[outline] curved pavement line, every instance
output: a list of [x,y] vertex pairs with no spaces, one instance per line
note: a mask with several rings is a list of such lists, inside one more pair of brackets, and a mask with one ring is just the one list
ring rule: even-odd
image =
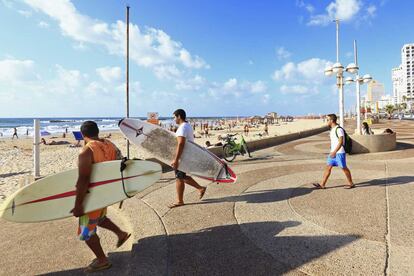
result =
[[329,154],[329,146],[324,149],[326,150],[315,147],[318,145],[325,144],[328,142],[326,141],[324,141],[322,142],[306,142],[295,146],[294,149],[298,151],[301,151],[305,153],[312,153],[325,154]]

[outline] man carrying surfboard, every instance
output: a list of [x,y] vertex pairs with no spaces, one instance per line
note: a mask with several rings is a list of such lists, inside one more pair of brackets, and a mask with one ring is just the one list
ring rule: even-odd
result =
[[190,124],[186,121],[186,112],[182,109],[178,109],[173,113],[175,122],[179,126],[176,132],[177,142],[176,152],[175,157],[171,165],[175,171],[176,183],[177,201],[169,205],[169,208],[179,207],[184,205],[184,201],[183,196],[184,196],[185,184],[187,184],[199,190],[199,199],[202,199],[206,191],[206,187],[200,186],[192,177],[188,176],[183,172],[178,170],[180,160],[185,144],[186,140],[194,141],[193,129]]
[[106,208],[97,210],[84,214],[83,205],[84,198],[88,192],[90,178],[92,170],[92,164],[119,159],[120,152],[114,144],[108,140],[99,138],[99,130],[97,124],[92,121],[85,121],[81,127],[81,132],[84,138],[86,144],[79,156],[78,166],[79,170],[79,174],[76,186],[76,196],[75,205],[72,212],[75,217],[79,217],[79,222],[78,233],[80,240],[84,240],[88,246],[93,252],[97,258],[86,268],[86,272],[94,272],[110,268],[111,264],[107,258],[101,246],[99,237],[96,233],[98,225],[115,233],[118,237],[117,248],[124,244],[126,240],[130,237],[129,233],[123,231],[108,218],[106,216]]

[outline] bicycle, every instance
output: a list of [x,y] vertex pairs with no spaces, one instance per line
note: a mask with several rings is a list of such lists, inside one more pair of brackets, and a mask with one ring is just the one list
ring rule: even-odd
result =
[[235,159],[237,155],[243,155],[247,153],[249,157],[251,157],[250,152],[246,143],[243,136],[241,135],[240,134],[241,138],[240,143],[234,141],[238,139],[233,136],[236,136],[236,134],[228,134],[224,140],[225,140],[225,144],[223,146],[223,156],[226,161],[231,162]]

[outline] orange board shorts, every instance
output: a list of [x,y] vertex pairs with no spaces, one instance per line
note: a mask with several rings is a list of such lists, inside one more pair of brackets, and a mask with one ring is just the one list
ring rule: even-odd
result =
[[92,236],[96,234],[97,228],[100,222],[101,222],[106,218],[107,208],[103,208],[98,210],[87,213],[79,218],[79,222],[78,233],[79,239],[85,241],[89,240]]

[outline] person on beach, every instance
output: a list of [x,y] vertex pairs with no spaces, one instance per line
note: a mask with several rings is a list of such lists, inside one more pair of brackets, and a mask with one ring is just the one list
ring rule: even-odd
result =
[[209,133],[208,124],[205,128],[205,133],[204,131],[205,137],[206,138],[210,137],[209,136]]
[[330,175],[333,167],[340,167],[344,173],[347,179],[348,183],[348,189],[351,189],[355,187],[352,178],[351,173],[346,163],[346,153],[344,148],[345,142],[345,133],[342,127],[337,124],[337,116],[334,114],[330,114],[326,117],[328,126],[332,129],[330,130],[331,150],[329,156],[328,156],[326,168],[324,173],[322,182],[312,184],[317,188],[324,189]]
[[14,138],[15,136],[18,140],[17,129],[18,128],[14,128],[14,132],[12,138],[13,140]]
[[76,186],[76,194],[75,205],[71,212],[75,217],[79,217],[78,233],[80,240],[84,241],[97,257],[85,270],[87,272],[93,272],[111,268],[111,264],[105,254],[101,246],[99,237],[96,233],[98,225],[115,233],[118,238],[117,247],[122,246],[132,234],[123,231],[108,218],[106,217],[107,207],[84,214],[83,203],[89,187],[90,178],[92,170],[92,164],[102,162],[120,159],[123,158],[118,148],[108,140],[99,138],[99,130],[97,124],[92,121],[85,121],[81,126],[81,132],[84,138],[86,144],[79,155],[78,162],[79,174]]
[[394,134],[394,131],[389,128],[388,128],[384,130],[383,133],[384,134]]
[[40,144],[49,145],[60,145],[71,144],[67,141],[55,141],[53,140],[49,142],[46,142],[45,138],[41,138],[41,140]]
[[374,135],[374,133],[369,126],[367,122],[363,122],[362,130],[362,134],[365,135]]
[[202,199],[206,191],[206,187],[200,186],[192,177],[188,176],[183,172],[178,170],[180,160],[185,144],[186,140],[194,142],[194,137],[192,128],[190,124],[186,121],[186,112],[182,109],[178,109],[173,113],[176,124],[179,126],[176,132],[177,142],[176,153],[174,158],[170,166],[175,170],[176,186],[177,201],[169,205],[168,207],[171,208],[179,207],[184,205],[184,198],[185,183],[195,188],[199,191],[199,199]]
[[265,123],[264,130],[264,135],[268,136],[269,134],[268,129],[268,125],[269,124]]

